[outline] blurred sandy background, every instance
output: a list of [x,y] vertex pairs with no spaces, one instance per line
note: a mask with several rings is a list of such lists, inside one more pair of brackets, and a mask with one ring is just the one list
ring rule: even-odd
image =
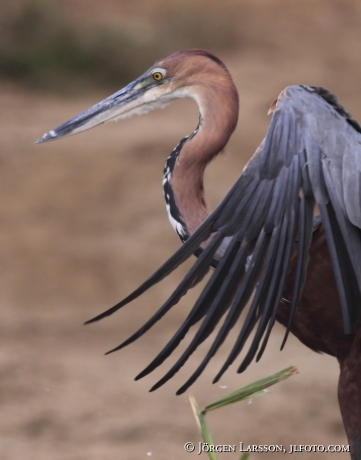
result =
[[[195,368],[209,341],[171,382],[153,394],[147,391],[166,371],[175,357],[141,382],[132,381],[174,333],[192,304],[192,293],[140,341],[121,352],[105,357],[103,353],[122,341],[151,315],[181,279],[182,270],[113,317],[86,328],[81,323],[119,301],[156,269],[180,244],[169,225],[162,198],[161,181],[164,161],[180,138],[193,131],[199,117],[193,103],[184,100],[166,109],[53,143],[37,146],[32,143],[44,133],[126,84],[160,57],[182,48],[203,47],[215,52],[230,68],[240,92],[241,108],[240,125],[225,154],[208,169],[206,187],[210,202],[215,205],[225,194],[264,135],[269,120],[266,115],[270,103],[287,84],[323,85],[333,90],[356,119],[361,119],[360,66],[361,58],[361,4],[355,0],[225,0],[221,1],[159,0],[74,0],[31,2],[1,0],[0,5],[0,213],[1,217],[0,236],[0,459],[5,460],[29,460],[196,459],[196,454],[187,454],[183,449],[184,442],[200,440],[186,395],[177,397],[173,394]],[[301,373],[273,388],[271,394],[211,414],[209,419],[217,444],[284,444],[287,449],[290,444],[347,444],[336,399],[338,371],[336,360],[311,352],[291,337],[283,353],[279,352],[283,331],[277,326],[262,361],[239,376],[234,365],[217,386],[210,383],[236,336],[232,335],[191,391],[202,405],[254,380],[295,364]],[[348,454],[294,454],[294,458],[348,459]],[[219,459],[236,459],[239,455],[224,452]],[[284,458],[279,454],[267,454],[271,459]],[[252,454],[251,459],[259,459],[262,455]]]

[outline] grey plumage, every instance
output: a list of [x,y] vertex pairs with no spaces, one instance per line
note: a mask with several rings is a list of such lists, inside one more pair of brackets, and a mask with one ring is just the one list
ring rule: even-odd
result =
[[[320,207],[322,221],[325,227],[341,300],[345,332],[352,332],[360,312],[361,250],[361,228],[360,196],[361,134],[347,116],[335,106],[334,97],[324,89],[301,86],[292,86],[285,89],[280,95],[265,139],[225,199],[179,250],[136,291],[113,308],[90,321],[98,320],[112,313],[143,293],[151,286],[160,281],[196,251],[202,241],[212,237],[211,242],[171,297],[146,325],[115,350],[119,349],[137,339],[165,314],[188,290],[202,279],[211,266],[218,249],[227,241],[228,245],[200,297],[182,326],[162,351],[138,377],[142,377],[161,364],[178,345],[191,326],[203,318],[203,322],[188,348],[171,370],[153,389],[164,383],[181,367],[192,352],[209,336],[223,315],[227,315],[210,351],[194,375],[180,390],[185,391],[219,347],[245,307],[255,288],[255,295],[243,327],[226,363],[218,375],[217,380],[239,353],[254,328],[255,335],[240,369],[244,370],[258,352],[257,360],[261,356],[274,323],[288,268],[291,252],[297,237],[299,246],[295,287],[287,335],[292,322],[292,316],[303,286],[313,226],[312,214],[315,201]],[[251,263],[245,271],[247,256],[253,254]],[[327,97],[332,97],[333,105],[328,101]]]

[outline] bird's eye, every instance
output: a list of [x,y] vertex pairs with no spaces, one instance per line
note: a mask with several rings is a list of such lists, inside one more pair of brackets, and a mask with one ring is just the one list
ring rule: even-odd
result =
[[156,71],[152,73],[152,76],[155,81],[160,81],[164,78],[163,74],[159,71]]

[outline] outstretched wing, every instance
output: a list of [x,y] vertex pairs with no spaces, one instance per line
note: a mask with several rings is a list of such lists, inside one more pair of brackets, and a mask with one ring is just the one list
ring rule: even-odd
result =
[[[298,242],[296,273],[286,338],[292,322],[293,315],[305,281],[309,247],[312,237],[314,204],[318,203],[327,240],[340,298],[345,332],[351,334],[359,317],[361,301],[361,128],[339,104],[333,95],[323,88],[292,86],[285,89],[279,96],[266,137],[227,196],[208,218],[174,255],[134,292],[117,305],[89,321],[93,322],[110,315],[139,296],[174,270],[194,253],[198,254],[197,260],[168,300],[138,331],[111,352],[128,345],[146,332],[195,285],[199,283],[211,267],[216,266],[213,273],[183,324],[156,358],[136,379],[145,376],[161,364],[177,347],[192,325],[202,320],[199,328],[189,346],[169,371],[152,389],[156,389],[172,377],[183,365],[196,348],[210,335],[224,316],[223,322],[207,354],[195,372],[177,393],[182,393],[194,382],[223,342],[252,297],[251,305],[237,339],[226,361],[213,381],[217,381],[239,354],[252,331],[255,335],[238,372],[243,371],[257,354],[258,360],[263,352],[274,324],[296,238]],[[204,250],[199,250],[200,244],[209,241]]]

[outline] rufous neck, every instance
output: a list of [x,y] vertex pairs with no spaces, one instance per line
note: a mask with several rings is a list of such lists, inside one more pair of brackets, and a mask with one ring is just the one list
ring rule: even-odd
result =
[[175,162],[170,181],[174,196],[175,203],[184,222],[188,233],[192,234],[205,219],[208,215],[208,210],[204,194],[203,180],[205,167],[226,145],[237,124],[239,107],[237,90],[230,78],[226,85],[208,85],[207,88],[199,87],[194,89],[194,98],[198,104],[200,113],[200,121],[199,126],[194,135],[190,136],[183,145]]

